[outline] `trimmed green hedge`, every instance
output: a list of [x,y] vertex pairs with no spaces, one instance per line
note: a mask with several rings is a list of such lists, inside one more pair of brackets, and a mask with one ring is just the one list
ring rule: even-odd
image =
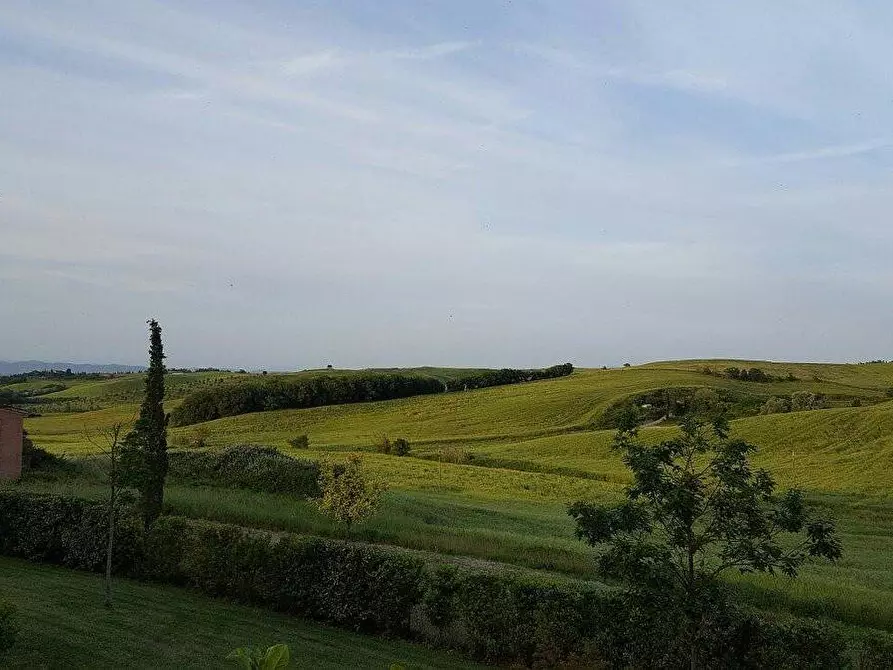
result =
[[[123,508],[115,570],[118,575],[193,588],[209,595],[307,617],[354,630],[398,636],[458,650],[488,663],[551,667],[568,660],[586,667],[678,667],[687,665],[687,650],[679,643],[683,618],[676,612],[661,611],[659,617],[614,593],[592,586],[432,564],[411,553],[378,546],[254,531],[236,526],[162,516],[148,534],[142,533],[138,519]],[[701,643],[703,667],[841,668],[850,665],[853,652],[835,629],[806,620],[778,620],[764,615],[723,611],[709,618]],[[100,572],[104,547],[105,519],[103,504],[45,495],[0,493],[0,553]],[[857,651],[862,668],[890,667],[892,636],[874,634]]]
[[267,493],[279,493],[301,498],[313,498],[319,495],[319,466],[316,462],[292,458],[271,447],[240,445],[217,451],[172,451],[168,453],[169,465],[168,477],[172,480],[195,485],[217,486],[246,489]]

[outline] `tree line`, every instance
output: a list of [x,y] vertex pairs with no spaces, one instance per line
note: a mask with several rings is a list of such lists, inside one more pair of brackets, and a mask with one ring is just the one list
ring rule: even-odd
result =
[[296,378],[278,377],[253,378],[222,382],[210,388],[197,390],[186,396],[181,404],[171,415],[172,425],[183,426],[246,413],[285,409],[303,409],[328,405],[377,401],[454,391],[459,391],[566,376],[574,370],[570,363],[542,369],[518,370],[514,369],[488,370],[471,372],[443,381],[435,377],[402,373],[360,373],[348,375],[320,375]]

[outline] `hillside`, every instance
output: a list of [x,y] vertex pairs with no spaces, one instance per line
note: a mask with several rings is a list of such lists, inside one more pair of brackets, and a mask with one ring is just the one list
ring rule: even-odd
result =
[[117,373],[138,372],[144,370],[144,366],[117,364],[77,363],[67,362],[51,362],[39,360],[27,360],[25,361],[0,361],[0,375],[15,375],[35,371],[58,370],[70,370],[74,373]]
[[[825,395],[831,408],[735,419],[732,432],[761,447],[755,461],[770,468],[782,486],[800,485],[840,519],[848,552],[839,567],[810,566],[794,589],[772,578],[748,578],[741,586],[754,602],[893,629],[893,573],[888,560],[893,548],[893,404],[887,394],[893,382],[892,364],[846,365],[796,364],[744,361],[680,361],[617,369],[579,369],[569,377],[484,389],[379,402],[245,414],[170,431],[171,446],[187,446],[199,435],[211,448],[242,443],[266,444],[308,459],[340,458],[348,452],[361,452],[371,473],[391,486],[381,515],[349,535],[358,539],[588,576],[593,573],[589,550],[575,538],[564,506],[575,499],[616,497],[629,476],[610,446],[614,431],[596,429],[607,410],[634,397],[666,389],[712,388],[757,407],[768,398],[802,392]],[[61,454],[80,455],[97,452],[96,435],[117,421],[130,422],[136,414],[140,376],[129,376],[66,389],[57,396],[88,396],[102,408],[88,412],[47,414],[25,422],[35,442]],[[344,533],[306,505],[296,505],[272,495],[169,486],[168,504],[178,513],[262,527],[341,537]],[[750,382],[702,373],[705,365],[719,372],[727,367],[758,368],[779,379],[794,375],[795,381]],[[169,375],[170,410],[188,389],[216,381],[214,375]],[[383,435],[410,439],[412,454],[403,458],[374,453],[373,442]],[[675,432],[672,422],[641,429],[645,439],[659,440]],[[80,481],[70,488],[80,494],[103,496],[103,486]],[[297,451],[287,441],[306,433],[311,448]],[[46,483],[42,490],[67,490],[63,484]]]

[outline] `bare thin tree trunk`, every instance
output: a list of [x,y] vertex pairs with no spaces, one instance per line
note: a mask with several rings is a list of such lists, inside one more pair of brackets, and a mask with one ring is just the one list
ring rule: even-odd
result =
[[118,474],[118,442],[121,428],[119,424],[112,428],[110,436],[110,445],[109,456],[110,460],[109,477],[110,487],[108,509],[108,536],[105,573],[105,583],[104,588],[105,600],[104,604],[108,608],[112,608],[112,594],[111,585],[116,519],[117,478]]

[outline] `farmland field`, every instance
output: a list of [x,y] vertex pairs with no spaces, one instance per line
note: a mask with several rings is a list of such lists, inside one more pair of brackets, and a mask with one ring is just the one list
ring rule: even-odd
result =
[[[828,408],[769,415],[746,412],[732,422],[732,433],[760,447],[754,462],[769,469],[783,487],[800,486],[812,501],[837,517],[845,552],[838,565],[808,564],[797,581],[765,576],[732,578],[741,597],[758,606],[893,631],[893,443],[893,364],[837,365],[726,361],[681,361],[617,369],[579,369],[569,377],[476,390],[378,402],[252,413],[170,430],[171,448],[186,448],[199,435],[207,450],[240,444],[270,445],[302,459],[341,459],[358,452],[373,475],[390,486],[382,511],[372,520],[346,531],[320,515],[310,503],[252,491],[168,484],[166,501],[169,511],[186,516],[232,522],[247,526],[395,545],[461,559],[484,559],[527,569],[545,570],[575,579],[595,579],[591,549],[576,539],[565,506],[575,500],[616,498],[630,479],[612,446],[613,430],[601,428],[606,411],[629,399],[667,389],[709,388],[741,399],[742,406],[756,408],[771,397],[803,392],[823,395]],[[97,403],[97,409],[85,412],[52,411],[25,422],[34,442],[56,453],[88,461],[98,452],[100,431],[116,422],[133,420],[138,406],[140,375],[75,385],[49,396]],[[100,498],[106,490],[100,475],[88,468],[87,473],[65,479],[32,479],[18,486]],[[171,375],[170,410],[191,390],[215,383],[220,373]],[[718,372],[728,367],[759,368],[774,377],[772,382],[741,381],[703,372],[705,365]],[[408,438],[413,451],[405,458],[377,453],[372,445],[383,435]],[[671,420],[641,429],[644,439],[658,441],[677,431]],[[310,447],[296,450],[288,441],[306,433]]]

